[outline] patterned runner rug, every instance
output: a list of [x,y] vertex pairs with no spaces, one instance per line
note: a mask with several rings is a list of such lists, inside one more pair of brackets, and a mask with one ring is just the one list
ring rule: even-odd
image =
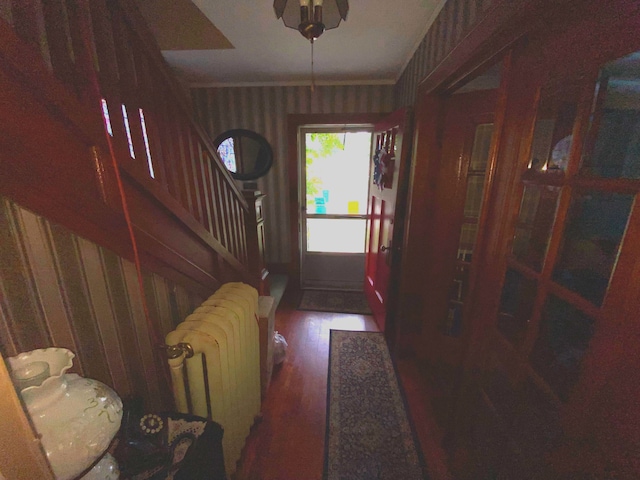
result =
[[371,311],[363,292],[335,291],[313,290],[304,290],[298,309],[303,310],[358,314],[367,315],[371,315]]
[[324,479],[329,480],[347,479],[352,480],[410,480],[426,478],[421,457],[409,419],[392,360],[382,333],[331,330],[327,406],[327,434],[325,446],[325,464]]

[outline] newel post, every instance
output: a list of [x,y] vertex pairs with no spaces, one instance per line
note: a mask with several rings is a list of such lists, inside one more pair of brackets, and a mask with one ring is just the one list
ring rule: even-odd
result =
[[268,275],[269,275],[264,257],[265,251],[265,239],[264,226],[263,207],[262,203],[265,195],[258,191],[250,191],[246,190],[242,192],[248,204],[248,210],[246,214],[246,234],[248,259],[250,271],[258,276],[260,280],[258,291],[260,295],[264,296],[269,295],[270,291]]

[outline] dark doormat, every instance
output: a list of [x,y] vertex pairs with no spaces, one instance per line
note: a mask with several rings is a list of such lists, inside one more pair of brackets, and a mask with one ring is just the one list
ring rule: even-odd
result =
[[331,330],[328,382],[324,480],[348,479],[353,480],[421,480],[426,478],[421,455],[407,410],[402,391],[383,334],[378,332],[360,332]]
[[371,315],[372,313],[363,292],[337,291],[315,290],[304,290],[302,296],[298,309],[303,310],[354,314]]

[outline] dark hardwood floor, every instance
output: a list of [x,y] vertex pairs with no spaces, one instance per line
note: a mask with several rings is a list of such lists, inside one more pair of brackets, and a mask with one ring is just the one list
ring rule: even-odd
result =
[[[245,448],[236,476],[238,480],[310,480],[321,479],[323,471],[326,409],[326,393],[330,329],[378,331],[378,327],[371,316],[325,313],[296,310],[299,294],[294,291],[288,291],[280,303],[276,317],[276,330],[284,335],[289,345],[285,362],[275,369],[270,387],[262,408],[263,418],[253,428]],[[449,479],[434,433],[434,426],[426,406],[426,393],[419,378],[419,373],[410,360],[398,361],[398,368],[406,393],[412,416],[416,421],[416,429],[427,464],[431,479]]]

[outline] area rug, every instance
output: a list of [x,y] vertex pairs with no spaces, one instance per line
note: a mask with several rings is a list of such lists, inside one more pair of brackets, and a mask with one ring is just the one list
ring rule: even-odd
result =
[[304,290],[302,296],[298,309],[305,310],[328,312],[371,315],[371,311],[363,292],[337,291],[315,290]]
[[398,480],[426,479],[423,464],[394,367],[383,334],[376,332],[359,332],[331,330],[327,404],[327,424],[324,479],[329,480]]

